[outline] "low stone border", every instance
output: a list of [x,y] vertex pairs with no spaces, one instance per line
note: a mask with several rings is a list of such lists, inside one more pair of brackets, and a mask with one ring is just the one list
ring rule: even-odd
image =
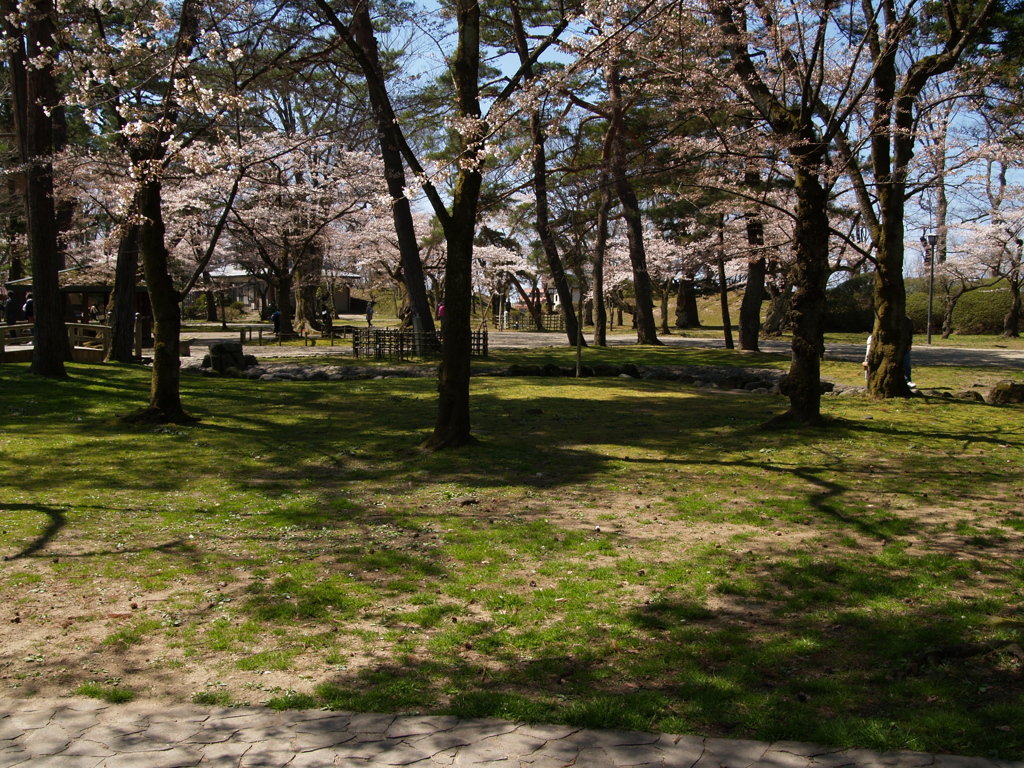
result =
[[[620,377],[645,380],[675,381],[685,385],[747,394],[780,395],[780,386],[788,372],[773,369],[714,366],[639,366],[624,364],[583,366],[584,377]],[[352,365],[307,365],[295,362],[267,362],[253,365],[243,370],[229,368],[223,373],[185,361],[181,370],[201,373],[210,376],[221,376],[266,381],[329,381],[378,380],[394,378],[431,378],[437,375],[434,367],[391,366],[386,368]],[[956,392],[933,390],[918,390],[917,396],[964,400],[994,404],[1019,403],[1024,391],[1024,385],[1004,380],[985,392],[975,389]],[[476,372],[473,376],[544,377],[576,377],[576,368],[549,364],[520,366]],[[866,394],[866,387],[845,385],[822,380],[822,394],[846,397]]]

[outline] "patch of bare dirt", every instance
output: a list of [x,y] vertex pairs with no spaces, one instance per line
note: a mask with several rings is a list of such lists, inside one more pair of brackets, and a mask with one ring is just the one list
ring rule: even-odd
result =
[[[134,579],[99,573],[85,580],[63,578],[57,566],[61,558],[97,550],[93,543],[58,537],[46,550],[0,563],[0,684],[7,695],[63,696],[87,681],[124,685],[149,698],[185,702],[197,694],[225,693],[232,701],[260,702],[285,692],[310,693],[320,682],[355,678],[361,670],[394,663],[395,636],[416,647],[408,659],[412,663],[427,657],[427,643],[441,630],[388,620],[389,612],[414,610],[402,597],[384,597],[384,586],[399,576],[369,572],[353,574],[353,578],[380,585],[383,595],[371,610],[348,622],[313,622],[259,636],[240,653],[236,650],[217,651],[196,639],[219,622],[226,632],[241,631],[245,617],[230,610],[250,597],[250,587],[260,577],[242,567],[234,568],[230,582],[198,570],[154,591],[133,588]],[[615,553],[594,555],[580,567],[618,565],[622,557],[641,553],[652,569],[675,562],[695,548],[717,550],[736,563],[743,562],[748,576],[769,578],[779,561],[801,551],[827,560],[831,551],[877,553],[887,544],[883,539],[819,526],[766,521],[760,526],[678,519],[661,499],[629,493],[601,494],[599,507],[585,489],[554,502],[549,498],[462,498],[439,505],[436,533],[424,533],[366,521],[331,538],[293,545],[327,570],[340,568],[330,546],[379,546],[428,552],[444,539],[445,518],[464,516],[482,525],[508,525],[543,518],[565,534],[612,540]],[[935,505],[890,512],[914,519],[916,532],[900,539],[914,553],[940,552],[997,565],[961,590],[963,600],[973,600],[1001,582],[999,563],[1011,567],[1019,556],[1024,534],[995,525],[966,509]],[[713,615],[708,627],[731,625],[770,632],[784,631],[772,602],[713,592],[703,604]],[[523,593],[555,587],[557,579],[540,574],[543,561],[521,555],[501,571],[509,590]],[[618,583],[624,606],[640,609],[661,599],[650,573],[641,568]],[[266,650],[283,650],[294,654],[286,669],[245,670],[236,665],[240,657]],[[472,601],[441,621],[501,621],[501,616]],[[465,661],[486,670],[497,662],[468,643],[461,651]],[[220,542],[197,540],[193,546],[217,548]]]

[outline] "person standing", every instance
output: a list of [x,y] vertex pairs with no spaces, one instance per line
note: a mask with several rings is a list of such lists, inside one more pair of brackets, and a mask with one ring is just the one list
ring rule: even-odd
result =
[[375,310],[375,302],[372,300],[368,302],[366,309],[366,315],[367,327],[372,327],[372,321],[374,316]]
[[[13,294],[9,294],[5,306],[5,317],[7,325],[12,325],[17,322],[18,310],[16,298]],[[15,337],[15,331],[10,331],[8,336]]]
[[[912,379],[911,352],[914,332],[913,323],[910,317],[906,315],[902,329],[902,340],[906,350],[904,356],[902,365],[904,377],[908,387],[912,389],[917,388]],[[872,345],[873,335],[869,335],[867,339],[865,357],[862,365],[865,373],[865,385],[869,385],[870,373],[870,368],[869,368]]]
[[904,319],[903,332],[903,341],[905,348],[905,355],[903,361],[903,372],[908,387],[915,388],[916,386],[912,380],[911,363],[911,350],[914,332],[913,323],[910,317],[907,315]]

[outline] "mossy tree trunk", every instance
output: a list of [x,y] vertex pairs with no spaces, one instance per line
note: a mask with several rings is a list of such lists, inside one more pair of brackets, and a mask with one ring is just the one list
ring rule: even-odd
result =
[[828,192],[823,186],[817,172],[821,155],[817,152],[810,152],[798,159],[794,169],[794,187],[798,202],[794,229],[795,257],[792,273],[796,289],[790,304],[789,313],[793,336],[790,367],[784,390],[790,401],[789,410],[781,419],[814,426],[821,422],[820,405],[821,396],[820,361],[823,348],[823,333],[826,297],[825,291],[830,271],[828,256]]

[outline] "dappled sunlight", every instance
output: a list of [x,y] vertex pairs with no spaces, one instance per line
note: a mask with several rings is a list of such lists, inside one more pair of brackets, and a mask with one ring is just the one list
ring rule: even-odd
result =
[[127,427],[115,417],[148,386],[144,371],[84,367],[79,388],[15,378],[6,387],[12,423],[0,436],[4,453],[0,591],[17,612],[6,626],[20,638],[52,636],[41,654],[16,641],[0,660],[23,689],[57,693],[99,678],[94,665],[174,699],[202,694],[216,701],[277,701],[387,711],[415,709],[613,727],[982,753],[1024,744],[1019,634],[1024,532],[1019,474],[1024,448],[1022,411],[953,401],[877,403],[860,398],[826,398],[827,425],[816,429],[763,430],[763,423],[787,407],[781,398],[699,389],[667,381],[481,378],[473,382],[472,414],[479,445],[429,454],[416,447],[434,424],[435,383],[423,379],[305,383],[186,378],[185,402],[202,420],[190,426]]

